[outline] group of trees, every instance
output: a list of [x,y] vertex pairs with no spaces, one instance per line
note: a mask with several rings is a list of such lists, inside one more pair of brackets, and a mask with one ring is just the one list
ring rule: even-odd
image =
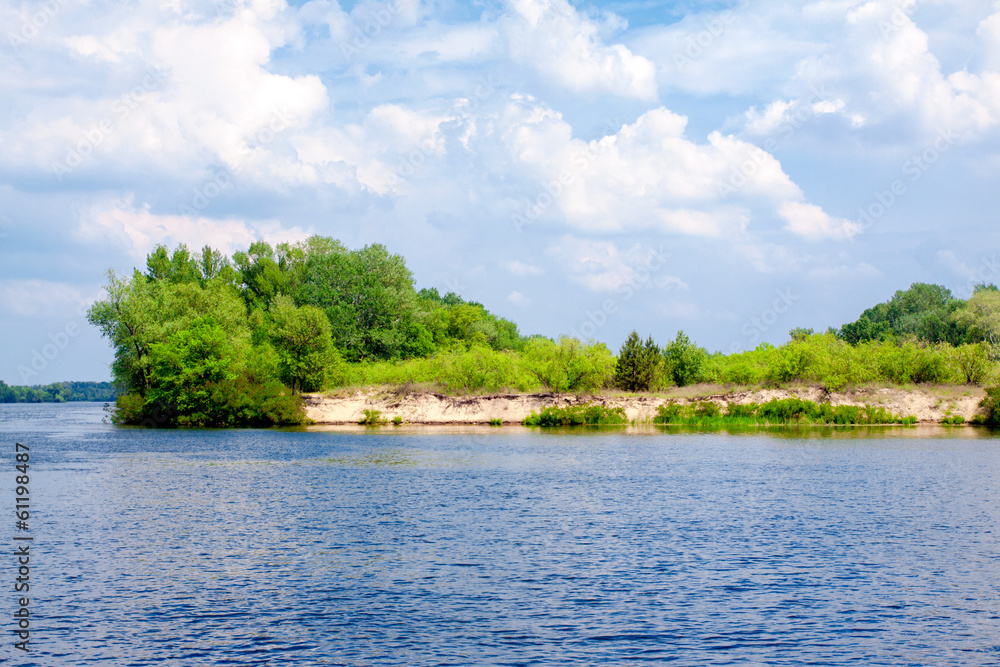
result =
[[46,385],[24,386],[10,386],[0,380],[0,403],[29,403],[90,401],[101,402],[114,401],[118,395],[114,383],[106,382],[62,382]]
[[956,299],[946,287],[916,282],[909,289],[897,291],[890,300],[865,310],[855,322],[845,324],[834,333],[841,339],[853,345],[871,341],[904,341],[908,339],[929,343],[947,343],[953,346],[984,341],[994,346],[1000,342],[1000,293],[996,286],[983,284],[976,286],[970,300]]
[[646,391],[675,385],[684,386],[700,382],[705,379],[705,366],[708,356],[705,350],[694,344],[682,330],[677,333],[675,339],[660,349],[649,335],[644,343],[634,329],[621,348],[616,363],[614,377],[614,385],[626,391]]
[[[968,301],[956,299],[943,286],[916,284],[863,313],[857,321],[823,334],[795,328],[789,343],[726,356],[706,352],[681,332],[663,347],[633,331],[616,357],[600,342],[522,336],[514,323],[491,314],[483,305],[432,289],[417,290],[403,258],[376,244],[352,251],[334,239],[316,236],[297,244],[256,243],[229,258],[208,246],[193,254],[182,244],[172,252],[160,245],[147,258],[146,269],[124,277],[109,271],[106,297],[92,306],[87,318],[110,339],[116,355],[111,369],[119,393],[114,419],[120,422],[196,426],[297,423],[303,419],[298,393],[336,386],[425,384],[451,391],[498,390],[584,392],[616,387],[626,391],[648,391],[703,382],[737,384],[782,383],[800,379],[835,387],[858,382],[984,382],[994,375],[1000,338],[1000,290],[981,285]],[[0,389],[4,401],[14,390],[3,385]]]
[[110,340],[116,353],[111,373],[123,392],[117,406],[116,419],[127,424],[151,421],[172,425],[208,425],[293,423],[301,419],[297,392],[316,390],[345,379],[347,364],[427,357],[438,352],[480,346],[495,351],[522,349],[525,343],[513,323],[490,314],[481,304],[465,301],[451,292],[443,297],[434,289],[417,292],[404,260],[378,244],[351,251],[334,239],[316,236],[298,244],[253,243],[248,250],[235,253],[231,260],[209,246],[194,254],[182,244],[171,253],[162,245],[147,257],[146,272],[135,270],[131,276],[108,275],[107,297],[93,305],[87,316]]
[[730,355],[710,354],[693,344],[683,332],[661,350],[649,336],[644,343],[634,330],[621,348],[615,365],[614,386],[632,392],[705,382],[721,384],[780,384],[798,380],[819,383],[831,389],[864,382],[909,383],[984,383],[995,379],[997,362],[1000,358],[1000,292],[995,285],[978,285],[969,300],[955,299],[949,290],[939,285],[916,283],[906,290],[897,291],[890,300],[865,310],[856,321],[817,335],[812,329],[796,328],[789,332],[791,340],[780,348],[765,343],[750,351]]

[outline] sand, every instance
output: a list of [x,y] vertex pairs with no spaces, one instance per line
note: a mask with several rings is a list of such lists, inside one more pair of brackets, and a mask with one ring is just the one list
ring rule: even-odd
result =
[[357,424],[367,410],[379,410],[382,418],[390,420],[398,416],[407,424],[487,424],[496,418],[507,424],[518,424],[531,412],[552,406],[563,407],[584,404],[597,404],[609,407],[623,407],[629,420],[651,421],[659,406],[667,402],[688,403],[708,400],[723,406],[727,403],[760,403],[775,399],[794,397],[837,405],[871,405],[883,407],[896,415],[917,417],[919,423],[938,423],[947,415],[962,415],[968,422],[976,412],[984,391],[977,387],[934,387],[919,389],[887,388],[868,388],[839,392],[827,392],[817,386],[788,389],[761,389],[680,397],[620,395],[610,396],[542,393],[451,396],[430,392],[384,389],[359,390],[337,394],[304,394],[306,415],[319,424]]

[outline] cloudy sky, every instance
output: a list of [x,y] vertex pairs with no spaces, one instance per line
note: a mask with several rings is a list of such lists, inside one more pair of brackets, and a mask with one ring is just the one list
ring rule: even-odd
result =
[[85,320],[85,306],[100,296],[106,270],[129,271],[157,244],[241,250],[254,239],[297,240],[315,234],[337,237],[352,248],[378,242],[405,256],[419,286],[457,292],[518,323],[522,332],[598,339],[616,350],[631,328],[665,343],[680,328],[712,352],[785,342],[789,328],[838,326],[914,282],[937,282],[966,297],[976,281],[998,282],[996,215],[1000,188],[1000,2],[932,0],[702,2],[549,0],[290,2],[279,0],[14,0],[0,4],[0,378],[12,385],[109,378],[110,347]]

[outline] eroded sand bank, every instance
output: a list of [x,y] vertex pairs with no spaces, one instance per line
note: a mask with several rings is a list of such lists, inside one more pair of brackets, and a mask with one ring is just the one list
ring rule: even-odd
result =
[[921,423],[937,423],[948,414],[962,416],[968,421],[976,413],[983,391],[977,387],[931,387],[926,389],[870,388],[841,392],[827,392],[817,387],[792,389],[766,389],[676,398],[648,396],[582,396],[552,393],[451,396],[436,393],[386,389],[374,389],[333,394],[304,394],[307,416],[319,424],[356,424],[364,415],[364,410],[377,410],[385,420],[400,416],[404,422],[420,424],[487,424],[496,418],[507,424],[519,423],[530,413],[551,406],[564,407],[583,404],[597,404],[609,407],[623,407],[629,420],[652,420],[659,406],[668,402],[688,403],[709,400],[723,406],[727,403],[760,403],[775,399],[794,397],[837,405],[876,405],[902,416],[916,416]]

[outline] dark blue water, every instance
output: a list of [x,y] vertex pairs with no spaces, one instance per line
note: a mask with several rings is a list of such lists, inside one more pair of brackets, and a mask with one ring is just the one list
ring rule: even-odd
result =
[[600,432],[550,433],[520,429],[380,429],[365,431],[155,431],[115,428],[102,424],[100,405],[0,405],[3,553],[14,537],[12,456],[15,439],[31,446],[32,652],[26,657],[13,650],[14,558],[0,562],[3,656],[22,664],[194,665],[557,664],[797,665],[802,664],[934,665],[1000,664],[1000,440],[973,429],[686,434]]

